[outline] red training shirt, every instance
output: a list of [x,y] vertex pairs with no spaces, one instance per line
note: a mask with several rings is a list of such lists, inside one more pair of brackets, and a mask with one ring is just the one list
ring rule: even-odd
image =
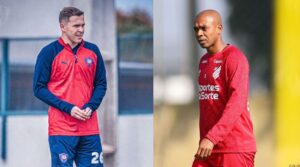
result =
[[211,55],[207,53],[201,59],[199,63],[199,76],[198,80],[199,86],[200,123],[200,139],[207,138],[212,141],[215,145],[213,149],[213,153],[222,152],[256,152],[256,144],[253,132],[253,127],[249,112],[248,99],[249,65],[247,59],[242,52],[232,45],[228,45],[223,51]]

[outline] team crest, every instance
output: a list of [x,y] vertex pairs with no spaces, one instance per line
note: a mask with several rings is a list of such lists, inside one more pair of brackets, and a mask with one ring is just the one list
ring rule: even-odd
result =
[[59,158],[62,163],[66,163],[68,159],[68,154],[64,153],[60,153],[62,154],[59,154]]
[[84,59],[87,66],[90,67],[94,62],[92,58],[90,57],[88,57]]
[[217,67],[216,67],[213,73],[213,78],[216,79],[219,77],[221,69],[221,66]]

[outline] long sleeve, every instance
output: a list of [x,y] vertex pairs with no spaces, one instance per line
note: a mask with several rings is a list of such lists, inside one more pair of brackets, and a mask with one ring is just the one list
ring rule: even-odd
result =
[[51,73],[51,69],[52,63],[55,57],[55,53],[54,49],[48,46],[44,48],[43,48],[39,54],[36,62],[33,81],[33,88],[34,94],[36,97],[49,105],[69,114],[74,106],[74,105],[60,99],[48,90],[47,85],[50,79]]
[[241,116],[244,111],[247,111],[248,93],[249,68],[248,60],[242,55],[238,55],[241,53],[235,52],[227,56],[227,60],[225,65],[226,73],[226,77],[228,81],[227,93],[228,97],[229,97],[224,110],[223,110],[221,118],[219,120],[209,131],[205,137],[211,140],[215,144],[225,139],[227,135],[231,132],[234,126],[236,125],[237,121]]
[[101,103],[106,92],[107,87],[106,76],[106,72],[105,67],[102,56],[98,48],[98,47],[95,46],[94,50],[97,56],[97,64],[95,77],[94,82],[94,87],[91,99],[82,107],[84,109],[88,107],[92,109],[92,111],[94,111],[98,108]]

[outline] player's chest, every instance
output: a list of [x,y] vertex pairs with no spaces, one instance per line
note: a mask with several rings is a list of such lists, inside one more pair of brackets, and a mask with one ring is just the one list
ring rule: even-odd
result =
[[199,84],[220,84],[224,82],[225,76],[226,75],[225,70],[225,64],[223,59],[205,59],[200,61],[199,67],[198,80]]
[[81,77],[81,75],[93,76],[96,69],[96,56],[88,53],[80,52],[75,53],[77,54],[70,52],[65,52],[58,55],[57,56],[52,64],[52,68],[51,73],[54,78],[61,79],[72,77],[72,76]]

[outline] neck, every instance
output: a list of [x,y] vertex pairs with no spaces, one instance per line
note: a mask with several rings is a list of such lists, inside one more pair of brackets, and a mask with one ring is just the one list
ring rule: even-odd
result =
[[69,39],[66,35],[62,34],[61,37],[66,44],[70,45],[70,46],[72,49],[78,45],[78,43],[75,43],[70,40]]
[[226,47],[226,43],[220,38],[214,45],[208,48],[207,47],[207,52],[210,54],[214,54],[220,52]]

